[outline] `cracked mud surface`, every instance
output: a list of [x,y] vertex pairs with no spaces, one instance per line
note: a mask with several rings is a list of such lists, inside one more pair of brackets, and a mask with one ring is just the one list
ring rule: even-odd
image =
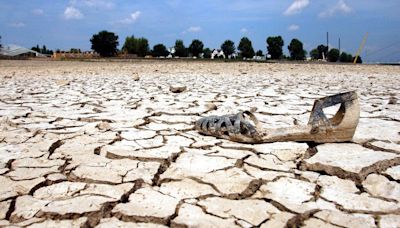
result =
[[[369,66],[306,64],[272,64],[170,61],[94,62],[0,61],[0,226],[55,227],[202,227],[397,227],[400,223],[400,104],[392,101],[400,99],[400,68],[395,66]],[[265,127],[274,128],[306,123],[315,98],[356,89],[360,97],[361,118],[352,142],[315,145],[297,142],[274,143],[254,145],[237,143],[198,134],[193,128],[194,122],[202,116],[230,114],[252,109]],[[177,86],[187,88],[176,91]],[[326,112],[333,114],[335,109]]]

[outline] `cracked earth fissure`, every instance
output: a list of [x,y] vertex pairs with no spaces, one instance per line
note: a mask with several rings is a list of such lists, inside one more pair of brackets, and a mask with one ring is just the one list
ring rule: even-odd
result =
[[[389,221],[400,221],[400,205],[398,192],[400,180],[400,122],[397,116],[399,108],[397,87],[393,80],[400,76],[397,69],[386,66],[359,66],[312,64],[301,65],[209,62],[155,62],[149,61],[134,64],[117,62],[28,62],[34,67],[29,70],[18,62],[9,62],[0,75],[9,77],[0,83],[0,152],[0,177],[3,184],[0,188],[0,221],[15,225],[25,222],[43,226],[56,222],[71,224],[81,219],[83,227],[135,226],[139,223],[163,225],[173,227],[213,227],[217,224],[226,227],[259,227],[272,224],[290,227],[329,225],[347,227],[341,223],[335,222],[358,217],[360,225],[382,227]],[[319,144],[308,142],[287,142],[254,145],[237,143],[199,134],[192,125],[202,116],[233,114],[240,110],[252,110],[264,126],[275,128],[306,124],[314,99],[327,95],[354,89],[354,84],[358,85],[361,109],[361,117],[353,142]],[[176,84],[186,85],[187,90],[172,94],[168,89]],[[364,81],[359,80],[359,75],[369,75]],[[333,214],[323,218],[316,213]],[[240,210],[241,204],[249,205]],[[72,205],[64,207],[64,202]]]

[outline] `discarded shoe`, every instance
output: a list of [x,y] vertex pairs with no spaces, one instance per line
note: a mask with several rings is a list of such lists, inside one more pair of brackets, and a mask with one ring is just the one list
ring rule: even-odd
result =
[[[243,112],[233,115],[214,116],[204,117],[197,121],[195,127],[201,134],[213,136],[243,143],[260,143],[290,141],[324,143],[333,142],[343,142],[351,140],[355,132],[359,119],[360,111],[357,93],[353,91],[334,95],[318,99],[315,102],[307,125],[273,129],[263,129],[254,114],[248,111]],[[331,118],[327,118],[322,109],[339,104],[341,104],[339,109],[335,115]]]

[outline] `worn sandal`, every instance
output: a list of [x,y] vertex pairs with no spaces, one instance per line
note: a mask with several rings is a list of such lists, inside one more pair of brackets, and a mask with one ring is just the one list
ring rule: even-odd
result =
[[[215,116],[203,117],[197,121],[195,127],[201,134],[219,137],[233,141],[245,143],[261,143],[272,142],[293,141],[325,143],[330,142],[342,142],[351,140],[355,132],[358,123],[360,111],[357,92],[346,92],[322,98],[315,101],[308,124],[304,126],[296,126],[284,128],[270,129],[262,129],[261,125],[253,113],[247,111],[232,115]],[[341,104],[340,108],[332,118],[327,118],[322,109],[338,104]]]

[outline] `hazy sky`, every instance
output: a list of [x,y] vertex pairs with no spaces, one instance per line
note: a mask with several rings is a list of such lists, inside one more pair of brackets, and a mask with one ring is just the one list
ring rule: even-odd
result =
[[27,47],[44,44],[51,49],[62,49],[79,48],[83,50],[90,50],[90,39],[93,34],[105,29],[116,33],[119,37],[120,46],[122,46],[126,36],[131,35],[148,38],[151,46],[161,42],[168,47],[173,46],[176,39],[183,39],[187,47],[193,39],[201,39],[208,48],[218,48],[225,39],[232,39],[237,46],[241,37],[246,36],[251,39],[256,50],[260,49],[266,52],[266,38],[269,36],[282,35],[285,41],[284,49],[287,53],[287,46],[292,38],[299,38],[308,52],[319,44],[326,44],[326,31],[330,33],[330,46],[337,47],[340,36],[342,50],[355,54],[365,33],[370,33],[362,55],[363,59],[369,61],[400,61],[400,0],[258,0],[105,0],[0,0],[0,33],[2,44],[15,44]]

